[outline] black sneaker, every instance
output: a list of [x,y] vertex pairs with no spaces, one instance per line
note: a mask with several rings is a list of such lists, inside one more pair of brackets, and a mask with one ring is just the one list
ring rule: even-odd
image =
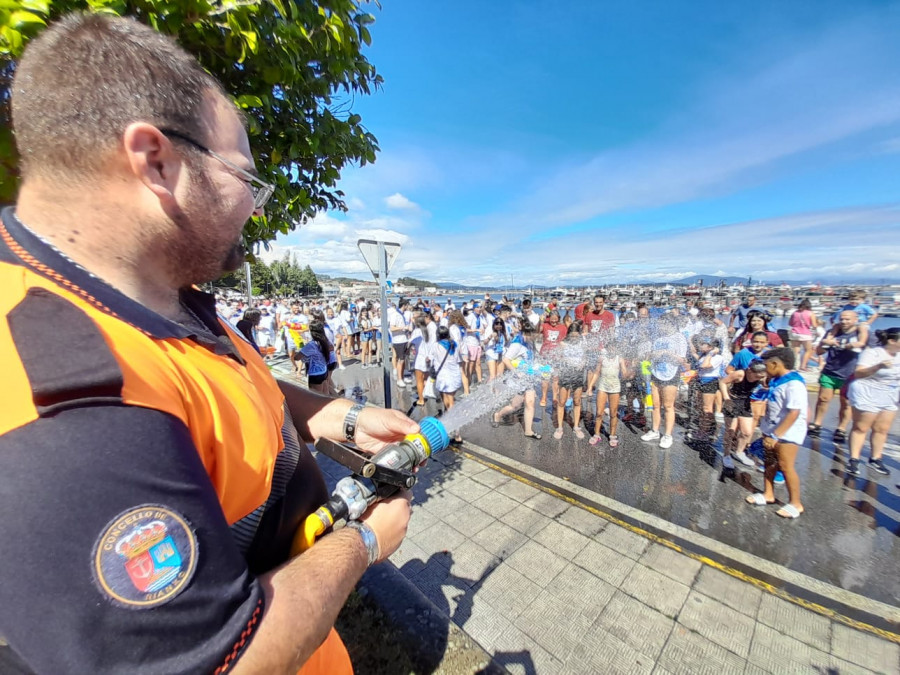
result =
[[860,471],[859,467],[860,461],[859,459],[850,459],[847,466],[846,473],[850,475],[858,476],[860,475]]
[[815,424],[809,424],[807,434],[813,437],[817,437],[820,435],[821,427]]
[[883,460],[879,458],[880,459],[870,459],[868,463],[869,467],[876,471],[878,473],[886,476],[890,475],[890,471],[884,464]]
[[846,433],[840,429],[835,429],[833,436],[833,441],[837,443],[844,442],[846,439]]

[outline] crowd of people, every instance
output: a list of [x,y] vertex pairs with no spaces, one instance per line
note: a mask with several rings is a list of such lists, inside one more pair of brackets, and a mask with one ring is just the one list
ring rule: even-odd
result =
[[[415,387],[414,406],[424,406],[431,395],[447,410],[475,387],[501,378],[514,395],[491,416],[495,426],[521,409],[525,438],[541,440],[533,425],[537,408],[549,407],[555,440],[563,438],[569,425],[576,440],[618,447],[620,419],[646,428],[640,439],[667,449],[673,446],[677,402],[683,402],[687,417],[685,440],[710,443],[723,425],[722,459],[725,470],[756,467],[766,474],[766,492],[750,497],[751,504],[773,502],[769,483],[787,485],[791,500],[778,514],[797,518],[803,511],[794,459],[807,434],[818,437],[830,402],[838,391],[841,409],[833,440],[840,443],[850,438],[849,474],[859,475],[860,455],[867,435],[870,439],[869,467],[881,476],[891,473],[882,458],[885,439],[897,407],[900,359],[897,355],[897,329],[868,331],[875,316],[860,293],[852,293],[847,305],[831,317],[818,319],[805,299],[788,318],[789,332],[770,328],[771,315],[751,296],[724,316],[699,301],[655,312],[641,302],[631,311],[611,311],[601,294],[564,309],[555,301],[537,311],[529,297],[520,301],[471,300],[457,307],[448,301],[398,299],[387,307],[393,378],[398,388]],[[249,337],[265,348],[277,341],[300,367],[305,363],[312,387],[328,381],[328,371],[343,367],[341,359],[356,356],[365,368],[378,363],[381,306],[360,298],[355,301],[265,302],[270,320]],[[818,370],[819,395],[814,410],[807,411],[806,377],[812,367]],[[240,307],[221,304],[223,314],[235,320]]]

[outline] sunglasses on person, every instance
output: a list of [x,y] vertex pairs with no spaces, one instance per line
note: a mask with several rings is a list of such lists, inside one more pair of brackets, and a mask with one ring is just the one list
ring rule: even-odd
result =
[[247,171],[239,167],[228,159],[213,151],[186,135],[175,130],[165,128],[158,130],[166,136],[179,139],[191,145],[224,164],[236,174],[238,178],[245,182],[248,186],[254,199],[254,210],[261,210],[273,195],[275,187]]

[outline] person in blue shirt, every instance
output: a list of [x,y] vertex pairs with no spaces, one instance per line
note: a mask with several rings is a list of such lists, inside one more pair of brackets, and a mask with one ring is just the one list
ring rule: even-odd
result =
[[863,324],[871,325],[878,316],[877,311],[871,306],[865,303],[866,295],[863,291],[856,291],[849,292],[848,302],[838,311],[833,314],[831,320],[833,325],[840,323],[840,316],[843,311],[852,311],[856,312],[859,323]]
[[751,346],[740,350],[733,357],[726,369],[726,373],[729,374],[735,371],[745,371],[753,360],[759,358],[769,347],[769,340],[766,331],[758,331],[752,335]]

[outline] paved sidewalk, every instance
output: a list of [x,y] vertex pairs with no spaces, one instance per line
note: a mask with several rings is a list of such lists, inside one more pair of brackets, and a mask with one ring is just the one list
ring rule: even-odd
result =
[[[495,663],[514,673],[839,673],[900,672],[900,644],[852,628],[794,604],[507,475],[453,452],[439,454],[419,476],[408,536],[391,561],[447,616],[492,655]],[[318,458],[330,485],[347,472],[327,458]]]

